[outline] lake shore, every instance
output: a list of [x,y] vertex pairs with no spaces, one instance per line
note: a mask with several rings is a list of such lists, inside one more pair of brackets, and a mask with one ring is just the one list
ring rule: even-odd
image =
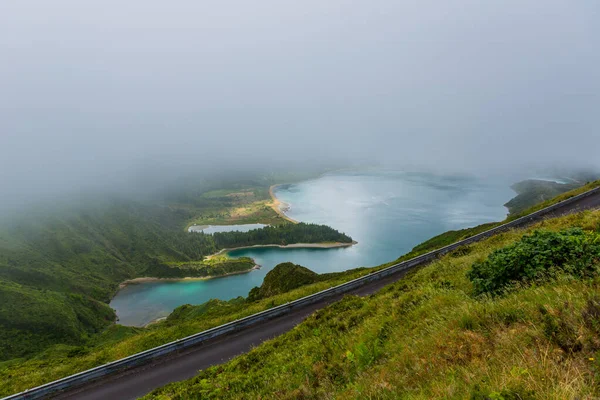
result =
[[220,275],[210,275],[203,277],[191,277],[171,278],[143,277],[135,278],[121,282],[119,285],[119,290],[124,288],[129,285],[142,284],[140,283],[156,282],[179,281],[196,281],[207,280],[225,277],[233,275],[244,274],[261,268],[256,263],[253,267],[247,270],[241,271],[232,272]]
[[283,209],[288,208],[289,210],[289,206],[287,203],[283,202],[276,197],[274,193],[275,189],[282,184],[278,184],[270,186],[269,191],[270,196],[272,200],[270,205],[273,210],[281,217],[290,222],[295,223],[299,223],[299,221],[293,219],[286,215]]
[[286,245],[278,245],[274,244],[260,245],[245,246],[233,248],[229,248],[223,249],[218,252],[207,257],[207,259],[226,253],[231,251],[244,249],[265,248],[275,247],[276,248],[319,248],[323,249],[334,248],[349,247],[354,245],[359,242],[353,241],[349,243],[336,242],[332,243],[298,243]]
[[192,225],[187,228],[188,233],[189,232],[201,232],[205,229],[209,228],[211,226],[209,225]]

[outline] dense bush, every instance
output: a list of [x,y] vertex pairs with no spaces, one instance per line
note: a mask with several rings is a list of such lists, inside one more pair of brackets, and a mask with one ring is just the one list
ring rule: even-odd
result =
[[236,231],[215,233],[211,235],[217,248],[230,248],[255,245],[273,244],[278,245],[285,245],[297,243],[316,243],[333,242],[352,243],[352,238],[328,226],[308,223],[299,223],[297,224],[286,224],[275,226],[270,226],[245,232]]
[[500,292],[509,285],[519,282],[529,282],[544,279],[558,272],[563,272],[577,276],[586,276],[597,272],[600,255],[600,235],[582,230],[578,228],[572,228],[558,232],[536,231],[530,235],[526,235],[517,243],[495,251],[484,261],[474,264],[468,274],[469,278],[473,283],[476,294],[489,293],[494,294]]

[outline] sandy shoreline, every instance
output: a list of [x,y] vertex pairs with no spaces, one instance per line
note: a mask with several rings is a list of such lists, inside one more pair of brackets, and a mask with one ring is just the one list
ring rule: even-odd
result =
[[143,277],[135,278],[121,282],[119,285],[119,289],[123,289],[125,287],[129,285],[133,285],[142,283],[164,281],[179,281],[192,280],[190,281],[199,280],[207,280],[230,276],[233,275],[248,273],[255,270],[260,269],[260,266],[255,264],[252,268],[242,271],[231,272],[226,274],[213,276],[209,275],[204,277],[191,277],[169,278],[147,277]]
[[299,221],[293,219],[286,215],[284,211],[283,212],[282,207],[287,207],[287,204],[281,201],[274,195],[274,191],[276,187],[281,185],[282,184],[278,184],[270,186],[269,191],[272,201],[270,205],[273,210],[281,217],[293,223],[299,223]]

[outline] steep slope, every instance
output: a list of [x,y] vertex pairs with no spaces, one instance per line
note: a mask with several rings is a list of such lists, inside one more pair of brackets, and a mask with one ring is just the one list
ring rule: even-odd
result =
[[49,216],[45,214],[21,217],[4,223],[0,236],[0,361],[34,354],[55,343],[83,345],[92,334],[98,333],[115,319],[114,311],[107,305],[121,281],[144,276],[165,277],[207,276],[249,270],[255,265],[248,259],[207,264],[200,263],[204,257],[226,247],[260,244],[332,241],[352,241],[349,237],[325,226],[306,224],[286,224],[246,233],[222,233],[214,236],[197,233],[188,233],[184,229],[191,215],[181,209],[129,201],[116,201],[106,204],[95,204],[84,208],[67,210]]

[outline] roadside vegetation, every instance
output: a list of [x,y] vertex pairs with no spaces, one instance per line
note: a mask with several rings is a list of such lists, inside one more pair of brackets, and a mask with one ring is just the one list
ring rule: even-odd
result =
[[[506,232],[454,252],[410,274],[405,278],[366,298],[347,296],[341,301],[318,311],[294,329],[225,364],[202,371],[193,379],[168,385],[148,395],[148,399],[176,399],[199,398],[207,399],[362,398],[395,399],[399,398],[556,399],[594,398],[600,395],[600,290],[598,239],[600,235],[600,211],[588,212],[547,220],[526,229]],[[562,250],[560,254],[552,252],[555,244]]]

